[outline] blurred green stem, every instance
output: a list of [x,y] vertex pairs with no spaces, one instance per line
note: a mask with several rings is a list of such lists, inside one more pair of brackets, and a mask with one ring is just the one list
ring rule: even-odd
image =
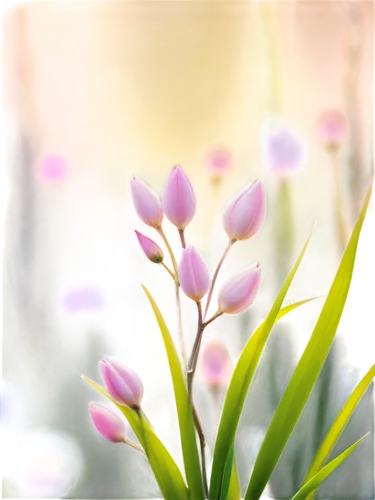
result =
[[344,92],[347,115],[351,126],[350,155],[350,166],[349,170],[351,195],[351,220],[353,224],[356,221],[362,205],[362,187],[364,162],[362,146],[362,132],[360,107],[358,97],[362,55],[362,27],[361,2],[350,1],[345,3],[348,22],[347,26],[346,39],[347,72],[344,79]]
[[276,228],[275,232],[276,238],[276,261],[278,277],[281,278],[277,281],[282,281],[289,270],[294,243],[294,227],[292,207],[290,188],[290,184],[288,179],[282,178],[279,181],[278,192],[276,198]]
[[340,172],[339,149],[330,149],[329,152],[332,164],[333,176],[333,195],[336,224],[337,239],[338,247],[340,254],[344,251],[347,244],[349,238],[345,215],[343,205],[341,190]]

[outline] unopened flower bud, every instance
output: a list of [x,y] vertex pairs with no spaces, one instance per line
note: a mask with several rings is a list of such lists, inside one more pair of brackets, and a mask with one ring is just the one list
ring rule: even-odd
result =
[[258,233],[263,223],[265,217],[266,203],[265,194],[263,184],[261,180],[256,180],[251,183],[231,200],[225,210],[223,218],[224,228],[231,241],[242,240],[246,240]]
[[124,421],[116,414],[101,404],[90,403],[89,408],[93,422],[99,434],[108,441],[119,443],[117,442],[125,442],[126,436],[126,429]]
[[208,385],[212,387],[217,387],[225,385],[229,382],[232,371],[232,363],[227,349],[224,343],[219,341],[212,341],[207,343],[202,354],[202,361],[201,363],[202,373]]
[[163,261],[164,255],[161,247],[157,244],[151,239],[136,230],[135,230],[139,243],[142,249],[149,260],[155,263],[160,263]]
[[135,409],[139,408],[144,392],[143,383],[137,374],[132,370],[116,360],[106,358],[100,362],[101,373],[107,390],[113,399],[119,404],[131,407]]
[[155,228],[160,227],[163,219],[163,213],[160,202],[156,194],[142,181],[135,177],[131,181],[131,192],[134,206],[138,215],[143,222],[148,225]]
[[261,131],[261,146],[263,163],[272,173],[282,177],[290,176],[301,169],[306,161],[307,153],[307,146],[305,142],[298,132],[282,120],[276,118],[265,121]]
[[207,266],[193,246],[190,246],[183,249],[181,260],[179,266],[179,279],[182,289],[186,295],[194,301],[199,302],[208,291],[210,284],[210,278]]
[[167,217],[178,229],[183,230],[190,222],[194,216],[196,208],[196,203],[194,191],[188,178],[182,168],[178,165],[171,169],[168,180],[163,193],[162,200],[163,211]]
[[252,305],[258,294],[260,286],[261,276],[261,269],[259,265],[256,265],[248,268],[233,276],[224,283],[219,291],[218,298],[218,308],[220,312],[228,314],[235,314],[242,313]]

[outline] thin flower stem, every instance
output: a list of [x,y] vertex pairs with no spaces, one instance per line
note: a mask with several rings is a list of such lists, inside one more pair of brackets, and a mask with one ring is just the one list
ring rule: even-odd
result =
[[179,229],[179,234],[181,242],[182,248],[186,248],[186,243],[184,231],[183,229]]
[[144,449],[139,445],[129,439],[125,439],[124,442],[126,444],[130,446],[140,452],[144,455],[146,455]]
[[202,473],[203,481],[203,485],[205,496],[205,498],[208,498],[208,490],[207,475],[206,466],[205,451],[206,443],[201,422],[196,406],[192,403],[191,403],[193,414],[193,418],[194,422],[198,435],[200,443],[201,457]]
[[180,295],[180,287],[178,275],[178,268],[176,260],[173,251],[165,234],[161,226],[156,229],[164,241],[170,255],[174,271],[175,292],[177,309],[178,321],[178,334],[180,342],[183,366],[186,371],[187,365],[187,357],[184,339],[183,333],[182,318],[181,304]]
[[176,281],[175,276],[175,275],[164,262],[161,262],[161,264],[167,271],[170,275],[174,281]]
[[165,244],[170,255],[175,274],[175,279],[178,280],[178,269],[176,260],[173,251],[165,234],[161,226],[158,228],[156,228],[157,232],[159,233],[163,240]]
[[202,309],[201,302],[197,302],[198,316],[198,326],[196,338],[194,344],[188,366],[187,378],[188,386],[189,401],[192,402],[192,386],[198,358],[202,338],[204,329],[203,322]]
[[212,322],[223,314],[223,312],[219,311],[218,311],[208,320],[203,323],[203,328],[204,328]]
[[237,240],[229,240],[228,243],[220,260],[213,276],[212,282],[209,291],[206,304],[204,316],[204,321],[206,317],[212,297],[213,292],[217,277],[224,261],[232,246],[235,242]]
[[336,217],[337,231],[338,243],[340,252],[344,251],[349,238],[348,237],[348,230],[345,217],[343,205],[341,192],[340,177],[340,167],[338,151],[337,149],[330,150],[330,155],[332,163],[334,180],[334,193],[335,213]]

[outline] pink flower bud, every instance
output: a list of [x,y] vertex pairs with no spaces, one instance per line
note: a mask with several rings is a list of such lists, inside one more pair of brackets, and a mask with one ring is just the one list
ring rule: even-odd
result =
[[190,246],[183,249],[181,260],[179,266],[179,279],[182,289],[186,295],[194,301],[199,302],[208,291],[210,284],[210,278],[208,269],[205,263],[193,246]]
[[229,382],[232,371],[232,363],[230,359],[229,353],[224,343],[219,341],[212,341],[207,344],[203,351],[201,365],[202,369],[202,373],[208,385],[212,387],[217,387],[225,385]]
[[307,145],[299,133],[283,120],[275,118],[264,121],[261,132],[261,141],[262,159],[264,164],[272,173],[282,177],[286,177],[297,172],[302,169],[306,161],[307,153]]
[[258,233],[263,223],[265,217],[266,203],[265,194],[263,184],[261,180],[256,180],[251,183],[231,200],[225,210],[223,220],[225,230],[228,236],[232,241],[241,240],[246,240]]
[[99,273],[90,271],[86,271],[79,274],[67,278],[59,285],[56,295],[56,312],[65,325],[74,326],[82,325],[86,323],[106,323],[116,314],[119,301],[119,296],[114,286]]
[[178,165],[171,169],[168,180],[163,193],[162,200],[163,211],[169,220],[179,229],[183,230],[190,222],[194,216],[196,208],[196,204],[195,195],[191,184],[183,169]]
[[163,261],[164,255],[162,250],[159,245],[152,240],[136,230],[135,230],[139,243],[142,249],[149,260],[155,263],[160,263]]
[[218,298],[218,307],[220,312],[228,314],[237,314],[243,312],[251,306],[255,300],[259,292],[261,276],[261,270],[259,264],[248,268],[228,279],[223,285],[219,291]]
[[36,167],[35,176],[38,184],[43,187],[52,187],[64,185],[69,179],[71,175],[71,169],[67,159],[63,156],[56,153],[48,152],[39,156],[36,161]]
[[143,396],[144,390],[142,382],[138,375],[132,370],[116,360],[106,358],[100,362],[101,373],[107,390],[111,396],[117,403],[134,408],[139,408]]
[[135,177],[131,181],[131,192],[133,201],[137,214],[144,223],[152,227],[156,228],[160,227],[163,219],[163,214],[160,202],[155,193],[142,181]]
[[219,149],[215,149],[209,152],[206,161],[206,169],[211,175],[214,179],[219,180],[223,178],[226,173],[232,169],[232,158],[229,149],[221,148]]
[[342,144],[346,137],[348,129],[347,121],[345,115],[341,111],[334,109],[330,109],[321,113],[318,120],[318,135],[321,142],[325,147],[332,148],[337,148]]
[[118,443],[119,442],[124,442],[126,437],[126,429],[124,421],[115,413],[104,406],[100,404],[90,403],[89,408],[92,419],[95,426],[98,432],[101,436],[109,441]]

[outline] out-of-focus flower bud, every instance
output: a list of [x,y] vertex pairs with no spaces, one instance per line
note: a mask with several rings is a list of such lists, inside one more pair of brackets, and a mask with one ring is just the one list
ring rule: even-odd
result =
[[99,273],[88,271],[78,274],[65,279],[59,286],[56,295],[56,306],[57,314],[64,323],[69,326],[76,326],[88,323],[94,323],[99,324],[108,322],[116,313],[119,301],[119,297],[114,286],[110,283]]
[[214,180],[218,181],[222,179],[232,168],[232,158],[229,149],[223,148],[215,149],[209,152],[208,157],[207,155],[205,166],[207,171],[211,176]]
[[212,341],[207,343],[203,351],[201,366],[203,376],[208,385],[212,387],[217,387],[226,385],[230,379],[232,371],[232,363],[227,349],[224,343],[219,341]]
[[112,443],[123,443],[126,441],[128,433],[128,428],[124,420],[120,414],[110,408],[99,403],[90,403],[89,408],[90,416],[93,424],[98,434],[103,438]]
[[139,243],[142,249],[149,260],[155,263],[160,263],[163,261],[164,255],[161,247],[157,244],[151,239],[136,230],[135,230]]
[[163,193],[162,200],[163,211],[167,217],[178,229],[183,230],[190,222],[194,216],[196,208],[196,203],[194,191],[188,178],[182,168],[178,164],[172,168],[166,185]]
[[132,370],[116,360],[106,358],[100,362],[101,373],[107,390],[113,399],[119,404],[131,407],[135,409],[139,408],[143,396],[144,390],[143,383],[137,374]]
[[70,437],[60,433],[50,432],[39,432],[24,437],[14,452],[10,462],[10,477],[23,497],[28,498],[60,498],[66,494],[76,481],[81,471],[82,459],[76,444]]
[[207,266],[193,246],[190,246],[183,249],[181,260],[179,266],[179,279],[182,289],[187,296],[196,302],[200,302],[200,301],[208,291],[210,284],[210,278]]
[[142,181],[139,178],[135,177],[131,181],[131,192],[133,201],[137,214],[144,223],[154,228],[160,227],[163,219],[163,213],[160,202],[156,194]]
[[231,241],[242,240],[246,240],[258,233],[263,223],[265,217],[266,203],[265,194],[263,184],[261,180],[256,180],[251,183],[230,201],[225,210],[223,218],[224,228]]
[[259,265],[255,265],[244,270],[231,277],[224,283],[219,291],[218,298],[218,308],[220,312],[228,314],[236,314],[244,312],[247,309],[253,304],[259,292],[261,277],[261,269]]
[[318,133],[319,139],[324,146],[331,149],[335,149],[341,146],[347,135],[348,129],[348,125],[346,117],[340,110],[334,109],[330,109],[322,112],[318,119]]
[[42,183],[52,185],[61,184],[68,179],[69,175],[69,169],[66,161],[61,155],[52,154],[43,157],[40,161],[38,165],[38,173],[37,171],[38,180]]
[[281,177],[285,177],[302,169],[306,160],[307,154],[307,145],[300,135],[288,125],[281,120],[275,119],[270,119],[263,124],[261,132],[261,149],[263,162],[268,169],[273,173]]

